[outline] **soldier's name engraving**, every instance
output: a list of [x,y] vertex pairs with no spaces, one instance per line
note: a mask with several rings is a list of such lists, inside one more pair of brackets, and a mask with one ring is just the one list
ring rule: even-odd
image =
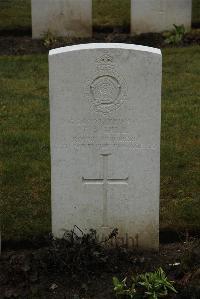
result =
[[73,125],[77,128],[78,128],[83,132],[89,131],[90,132],[95,132],[102,131],[112,133],[118,133],[123,132],[123,133],[127,131],[127,127],[133,122],[133,120],[120,118],[94,118],[86,117],[88,118],[76,119],[69,119],[68,122],[69,125]]

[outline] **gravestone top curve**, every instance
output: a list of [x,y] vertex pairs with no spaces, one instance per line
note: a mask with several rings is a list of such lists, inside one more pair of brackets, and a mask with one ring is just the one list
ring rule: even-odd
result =
[[146,52],[158,54],[161,54],[161,50],[157,48],[150,47],[132,44],[118,43],[90,43],[86,44],[82,44],[70,46],[62,47],[50,50],[49,53],[50,57],[52,55],[61,54],[67,52],[84,50],[101,49],[117,49],[132,50]]

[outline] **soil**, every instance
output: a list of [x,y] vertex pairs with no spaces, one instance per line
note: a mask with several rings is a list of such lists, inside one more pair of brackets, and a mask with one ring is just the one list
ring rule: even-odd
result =
[[[33,40],[30,35],[24,35],[20,36],[12,35],[0,34],[0,55],[21,55],[30,54],[47,53],[50,49],[68,45],[95,42],[108,42],[131,43],[155,47],[163,47],[170,46],[165,44],[163,35],[158,33],[153,33],[143,34],[135,36],[131,36],[126,33],[122,33],[117,29],[112,32],[107,32],[101,33],[95,32],[91,38],[56,38],[52,36],[47,36],[42,40]],[[182,47],[194,44],[200,44],[200,30],[197,30],[190,33],[186,34],[180,46]],[[23,34],[23,30],[21,33]],[[12,32],[8,33],[11,34]]]
[[[4,252],[0,257],[0,299],[11,298],[20,298],[84,299],[111,299],[115,297],[113,290],[112,279],[114,275],[120,279],[129,278],[137,273],[143,273],[149,271],[154,271],[160,267],[165,271],[169,279],[174,281],[178,294],[172,294],[165,298],[192,298],[196,299],[200,298],[200,240],[191,240],[186,242],[182,242],[160,245],[160,252],[142,252],[137,250],[131,251],[124,247],[109,248],[106,243],[102,244],[97,242],[94,230],[91,234],[78,237],[74,235],[74,232],[68,233],[67,237],[61,240],[48,239],[47,246],[36,249],[17,250],[13,251],[9,250]],[[117,237],[114,233],[111,238]]]

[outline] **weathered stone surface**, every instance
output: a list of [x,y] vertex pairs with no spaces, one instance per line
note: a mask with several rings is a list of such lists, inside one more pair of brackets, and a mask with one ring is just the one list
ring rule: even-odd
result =
[[92,0],[32,0],[32,34],[33,38],[40,38],[48,32],[56,36],[67,36],[84,37],[91,36],[92,32]]
[[173,24],[180,25],[184,25],[187,30],[191,29],[192,6],[192,0],[131,0],[131,30],[133,34],[135,33],[160,32],[173,29]]
[[108,234],[115,228],[119,228],[119,235],[118,242],[122,244],[127,243],[129,247],[136,246],[157,249],[159,242],[159,207],[160,153],[160,121],[161,113],[160,109],[161,95],[161,66],[162,62],[160,50],[152,48],[133,45],[109,44],[91,44],[72,46],[51,50],[49,56],[50,78],[51,137],[52,197],[52,224],[53,234],[61,238],[65,230],[73,229],[76,224],[82,231],[86,232],[90,229],[96,229],[100,238]]

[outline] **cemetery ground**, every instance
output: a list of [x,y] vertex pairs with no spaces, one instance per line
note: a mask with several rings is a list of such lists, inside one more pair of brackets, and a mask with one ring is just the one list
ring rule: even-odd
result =
[[[20,299],[23,293],[26,298],[113,298],[112,276],[123,278],[133,272],[142,272],[155,270],[161,265],[171,279],[176,280],[176,287],[180,293],[173,298],[199,298],[199,244],[187,241],[199,234],[200,228],[199,213],[200,209],[199,194],[199,96],[197,92],[199,85],[200,54],[199,45],[192,45],[187,47],[179,47],[163,48],[162,128],[161,149],[161,204],[160,219],[161,241],[167,242],[180,241],[177,243],[161,244],[160,254],[130,252],[126,250],[104,251],[96,245],[86,243],[84,247],[78,243],[56,245],[49,242],[46,238],[51,229],[50,216],[50,171],[49,138],[48,62],[46,53],[40,54],[37,47],[37,54],[28,54],[29,47],[22,49],[27,55],[18,55],[19,51],[12,50],[17,55],[0,55],[1,87],[0,91],[1,105],[1,136],[2,140],[1,155],[2,159],[1,166],[2,181],[0,202],[3,239],[5,251],[1,258],[0,293],[8,297],[16,296]],[[10,251],[17,247],[18,251]],[[47,52],[46,47],[41,51]],[[67,245],[71,250],[66,250]]]
[[[6,224],[3,228],[3,239],[8,240],[26,239],[32,236],[42,235],[50,231],[50,164],[49,141],[48,63],[46,54],[37,54],[35,55],[20,55],[10,56],[4,55],[0,56],[1,84],[1,120],[2,144],[1,151],[2,193],[1,210],[5,211],[2,218]],[[163,48],[163,79],[162,102],[162,127],[161,150],[161,230],[190,231],[194,232],[200,230],[200,220],[198,216],[200,208],[199,197],[199,96],[197,92],[199,85],[200,53],[198,45],[184,48]]]
[[[0,18],[0,29],[3,33],[0,38],[0,117],[1,145],[0,149],[1,161],[0,167],[1,185],[0,204],[3,246],[3,253],[0,258],[0,298],[28,298],[32,299],[45,298],[92,299],[113,298],[112,276],[116,276],[121,279],[134,273],[153,271],[161,266],[166,272],[169,278],[175,281],[175,286],[179,293],[166,298],[200,298],[200,249],[198,237],[200,230],[200,185],[199,166],[200,147],[199,140],[200,113],[199,101],[200,63],[199,30],[186,35],[181,47],[166,47],[162,35],[158,34],[143,35],[132,38],[125,34],[119,34],[121,26],[126,29],[128,25],[126,12],[124,20],[113,18],[103,13],[96,13],[94,22],[98,32],[98,18],[103,18],[104,31],[113,26],[117,32],[109,34],[95,34],[92,39],[80,39],[60,40],[48,35],[42,42],[31,40],[30,34],[30,1],[12,0],[16,4],[12,11],[6,9],[5,1],[0,2],[0,6],[4,5],[4,18]],[[59,242],[50,240],[48,236],[51,230],[50,189],[49,106],[48,81],[48,48],[89,41],[130,42],[158,47],[162,47],[163,63],[162,112],[161,153],[161,193],[160,226],[161,242],[160,253],[130,252],[125,248],[112,250],[104,249],[96,240],[93,234],[78,240],[72,238]],[[196,9],[200,3],[196,1],[193,16],[193,22],[198,24],[200,10]],[[15,21],[10,22],[9,15],[18,16]],[[119,1],[115,0],[116,16],[117,14]],[[26,36],[15,36],[22,31]],[[129,3],[124,0],[124,9]],[[112,2],[107,0],[107,5]]]

